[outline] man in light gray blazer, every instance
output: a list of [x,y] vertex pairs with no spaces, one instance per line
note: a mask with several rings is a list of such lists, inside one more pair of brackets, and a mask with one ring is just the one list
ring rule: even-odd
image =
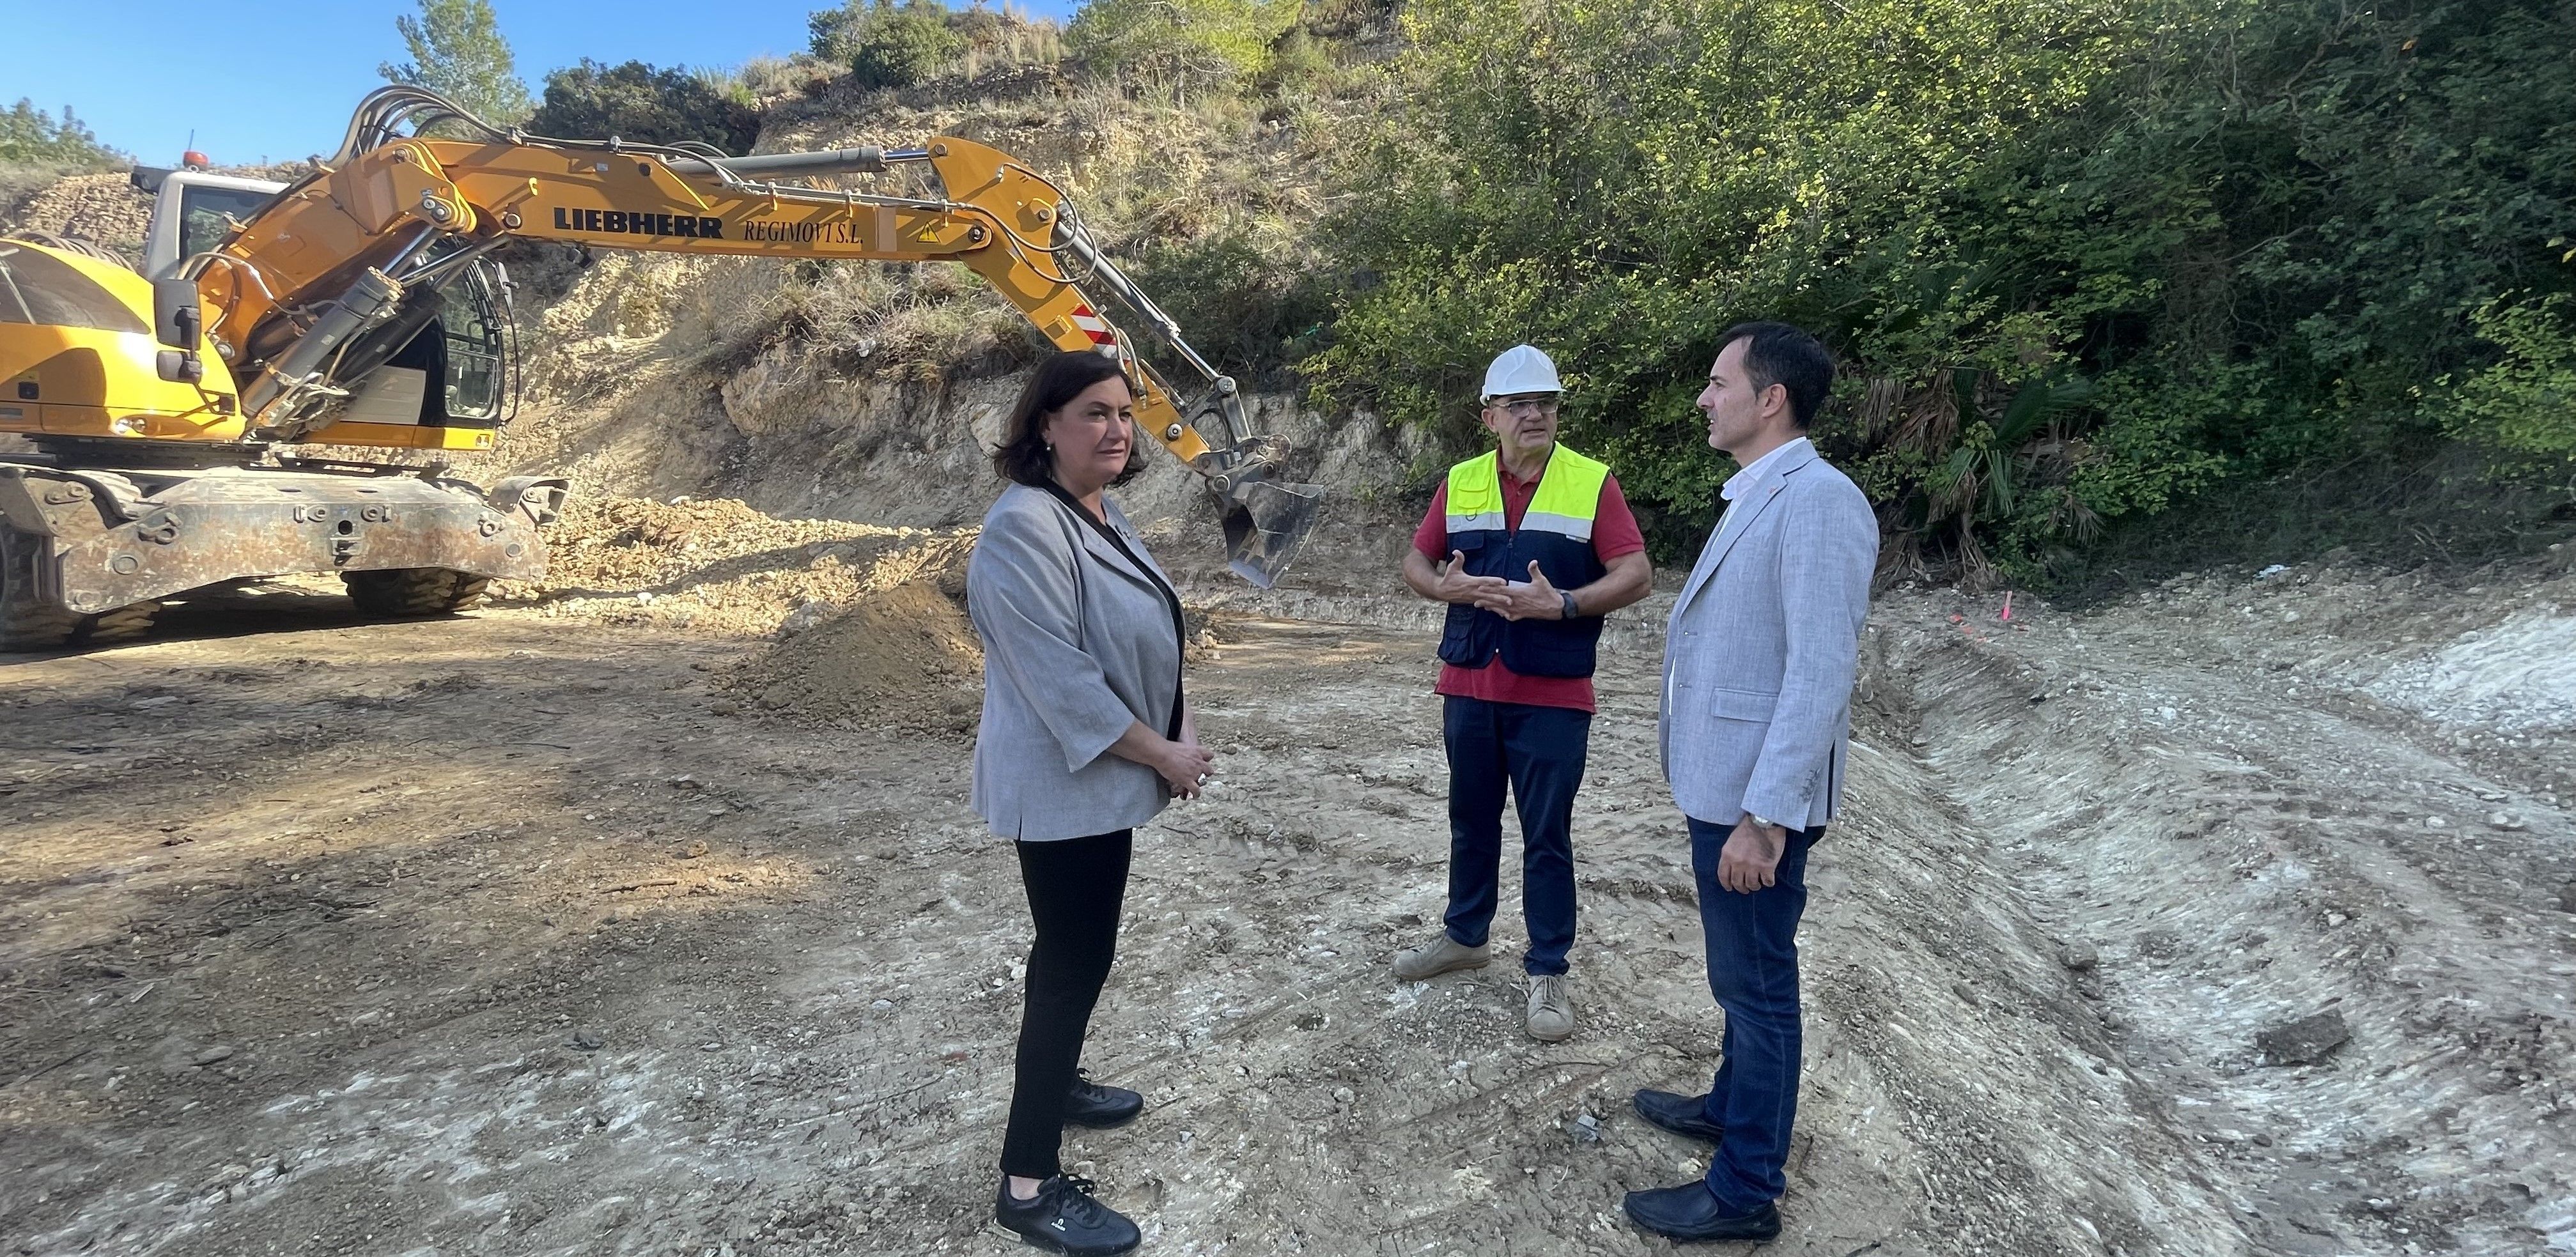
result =
[[1639,1090],[1635,1109],[1656,1126],[1717,1145],[1705,1178],[1675,1187],[1627,1194],[1626,1212],[1648,1230],[1679,1240],[1766,1240],[1775,1236],[1799,1079],[1801,1034],[1795,935],[1804,908],[1806,855],[1835,813],[1842,785],[1857,648],[1878,550],[1877,520],[1860,489],[1819,456],[1804,434],[1831,388],[1833,360],[1810,334],[1781,323],[1750,323],[1727,330],[1698,407],[1709,417],[1709,441],[1742,467],[1722,488],[1725,510],[1674,606],[1668,625],[1660,730],[1664,773],[1688,822],[1712,992],[1725,1014],[1721,1065],[1706,1095]]

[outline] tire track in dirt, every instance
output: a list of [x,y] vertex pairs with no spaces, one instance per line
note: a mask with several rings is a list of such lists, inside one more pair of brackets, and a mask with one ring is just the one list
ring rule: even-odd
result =
[[[2567,1222],[2548,1203],[2569,1198],[2576,1143],[2562,1119],[2570,1100],[2563,1066],[2537,1063],[2576,1044],[2568,997],[2576,933],[2547,899],[2570,856],[2563,814],[2523,799],[2530,829],[2463,837],[2460,813],[2489,811],[2511,788],[2391,730],[2388,712],[2364,722],[2345,715],[2367,696],[2320,704],[2279,659],[2243,663],[2171,624],[2150,636],[2118,608],[2083,621],[2026,613],[2020,630],[1956,621],[1957,599],[1910,599],[1892,650],[1892,677],[1923,717],[1933,765],[1991,838],[1993,858],[2054,930],[2100,965],[2081,974],[2121,1049],[2213,1159],[2256,1248],[2266,1252],[2534,1251]],[[2318,1011],[2340,1015],[2352,1038],[2321,1064],[2263,1064],[2253,1040],[2262,1027]],[[2034,739],[2034,703],[2061,735]]]
[[[1026,926],[1010,854],[964,811],[967,747],[951,741],[722,716],[712,684],[746,644],[502,611],[450,622],[158,641],[97,657],[21,662],[1,743],[25,840],[0,855],[0,914],[16,925],[0,955],[0,1166],[0,1234],[25,1245],[136,1253],[299,1249],[524,1253],[1005,1252],[982,1224],[1007,1093]],[[1654,770],[1652,654],[1613,650],[1576,834],[1584,913],[1574,975],[1583,1031],[1555,1046],[1522,1035],[1517,909],[1506,903],[1491,969],[1408,986],[1390,980],[1387,959],[1438,927],[1448,839],[1429,637],[1369,628],[1252,623],[1193,674],[1224,787],[1142,833],[1124,940],[1086,1064],[1150,1097],[1146,1120],[1067,1143],[1163,1252],[1634,1254],[1657,1249],[1617,1217],[1618,1193],[1693,1175],[1703,1151],[1626,1113],[1635,1086],[1687,1086],[1713,1067],[1720,1022],[1707,997],[1682,830]],[[2008,892],[2008,844],[1957,798],[1946,745],[1921,762],[1905,748],[1940,721],[1886,687],[1855,754],[1852,812],[1817,854],[1809,932],[1809,1079],[1781,1253],[2264,1252],[2228,1210],[2232,1166],[2057,957],[2050,895]],[[168,751],[65,775],[48,729],[118,717]]]

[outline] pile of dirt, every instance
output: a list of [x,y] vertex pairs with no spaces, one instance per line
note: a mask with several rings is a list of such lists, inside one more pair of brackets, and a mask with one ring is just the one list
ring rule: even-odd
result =
[[977,723],[982,662],[978,638],[960,605],[931,582],[916,580],[865,596],[847,612],[790,636],[733,672],[728,683],[752,705],[798,723],[948,737],[971,733]]
[[548,530],[550,574],[541,582],[504,582],[496,587],[496,601],[534,603],[543,615],[676,627],[730,635],[767,635],[803,606],[841,607],[914,580],[962,587],[962,565],[973,544],[974,530],[888,527],[828,520],[781,520],[761,513],[736,500],[576,499]]
[[120,172],[71,176],[33,194],[13,213],[14,227],[84,238],[139,258],[147,234],[153,202],[151,196],[132,186],[129,176]]

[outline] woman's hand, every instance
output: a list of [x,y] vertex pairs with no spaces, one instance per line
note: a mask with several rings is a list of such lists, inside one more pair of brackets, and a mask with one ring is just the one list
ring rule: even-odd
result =
[[1162,740],[1150,764],[1162,778],[1175,796],[1182,799],[1193,799],[1200,795],[1204,779],[1213,769],[1213,754],[1203,747],[1187,742]]
[[1202,781],[1213,768],[1213,754],[1197,744],[1194,719],[1185,711],[1181,741],[1166,739],[1140,722],[1131,722],[1127,732],[1109,748],[1110,753],[1153,769],[1175,797],[1187,799],[1199,796]]

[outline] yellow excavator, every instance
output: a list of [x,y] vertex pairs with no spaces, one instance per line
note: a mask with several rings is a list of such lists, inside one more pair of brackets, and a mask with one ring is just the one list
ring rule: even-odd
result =
[[[969,141],[734,157],[702,146],[545,138],[491,126],[425,88],[381,88],[362,101],[335,156],[276,191],[234,180],[174,176],[158,190],[147,275],[82,242],[26,233],[0,241],[0,433],[19,433],[32,453],[0,453],[0,650],[110,641],[143,633],[162,600],[247,579],[336,572],[366,614],[431,615],[473,606],[490,580],[541,578],[547,556],[540,530],[561,508],[568,486],[559,477],[515,477],[483,489],[449,474],[444,463],[370,462],[364,450],[487,451],[517,407],[508,282],[491,253],[513,238],[678,253],[964,264],[993,285],[1055,346],[1117,356],[1135,393],[1137,423],[1198,474],[1221,507],[1231,569],[1265,588],[1284,570],[1313,520],[1319,489],[1283,480],[1286,443],[1252,431],[1238,386],[1192,350],[1177,326],[1102,253],[1061,188],[1006,154]],[[1200,377],[1195,398],[1184,405],[1093,292],[1146,328],[1154,350]],[[843,192],[799,180],[921,167],[936,181],[906,193]]]

